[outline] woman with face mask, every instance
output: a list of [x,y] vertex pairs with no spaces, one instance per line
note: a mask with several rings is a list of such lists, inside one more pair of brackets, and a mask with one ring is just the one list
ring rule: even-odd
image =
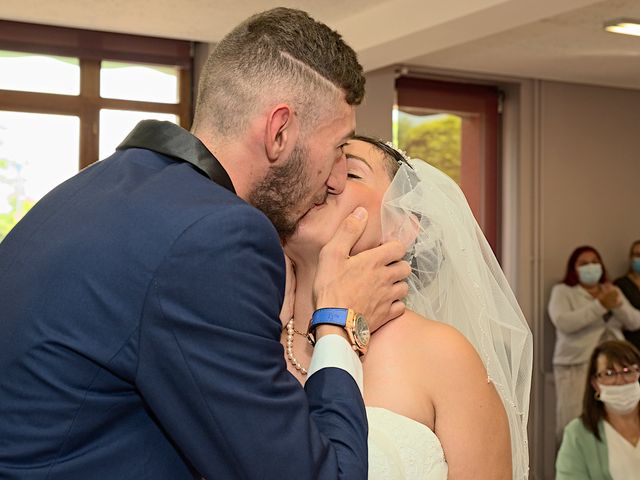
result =
[[593,352],[589,362],[581,416],[567,425],[556,462],[556,480],[574,479],[615,480],[637,478],[640,471],[640,450],[638,446],[640,438],[640,382],[640,353],[631,343],[624,341],[607,341],[599,345]]
[[[629,268],[627,274],[615,280],[614,284],[622,291],[633,307],[640,310],[640,240],[636,240],[631,246],[629,254]],[[624,334],[626,339],[640,349],[640,330],[630,331],[625,329]]]
[[590,352],[600,343],[607,340],[624,340],[622,329],[635,330],[640,328],[640,311],[633,308],[620,290],[609,282],[600,254],[593,247],[583,246],[574,250],[568,261],[564,281],[554,286],[551,292],[548,309],[550,318],[556,329],[556,341],[553,359],[556,395],[556,437],[560,441],[564,427],[572,420],[579,415],[581,410],[581,400]]

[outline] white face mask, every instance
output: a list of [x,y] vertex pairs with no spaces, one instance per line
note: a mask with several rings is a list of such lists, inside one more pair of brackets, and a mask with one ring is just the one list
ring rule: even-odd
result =
[[591,263],[580,266],[576,268],[578,275],[580,283],[587,286],[592,286],[597,285],[603,272],[601,263]]
[[606,385],[598,384],[600,391],[599,400],[603,402],[608,410],[620,414],[626,414],[631,412],[637,406],[640,401],[640,384],[636,381],[631,383],[622,385]]

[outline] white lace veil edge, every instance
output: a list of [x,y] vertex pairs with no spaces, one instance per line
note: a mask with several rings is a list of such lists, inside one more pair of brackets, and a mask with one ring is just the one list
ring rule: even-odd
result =
[[529,461],[527,435],[527,427],[532,366],[532,337],[530,329],[506,279],[460,188],[450,177],[420,159],[410,159],[411,167],[405,164],[401,165],[383,199],[382,218],[383,238],[407,238],[408,250],[407,257],[413,268],[407,305],[412,310],[424,316],[453,326],[463,334],[477,350],[504,404],[509,420],[512,449],[513,479],[528,479]]

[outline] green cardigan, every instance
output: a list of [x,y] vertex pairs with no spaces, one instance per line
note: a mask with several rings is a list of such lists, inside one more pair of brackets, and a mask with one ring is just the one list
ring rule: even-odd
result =
[[565,428],[562,443],[556,459],[556,480],[612,480],[609,471],[608,450],[604,428],[603,419],[598,424],[598,431],[602,440],[600,441],[585,427],[580,418],[575,418]]

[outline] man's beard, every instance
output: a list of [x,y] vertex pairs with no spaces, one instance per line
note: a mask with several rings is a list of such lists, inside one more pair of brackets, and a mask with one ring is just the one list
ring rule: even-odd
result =
[[308,153],[306,148],[296,145],[285,164],[270,168],[265,178],[257,184],[249,196],[249,203],[262,211],[271,220],[282,240],[294,233],[299,219],[292,213],[298,208],[309,192],[304,186],[310,182],[307,174],[307,165]]

